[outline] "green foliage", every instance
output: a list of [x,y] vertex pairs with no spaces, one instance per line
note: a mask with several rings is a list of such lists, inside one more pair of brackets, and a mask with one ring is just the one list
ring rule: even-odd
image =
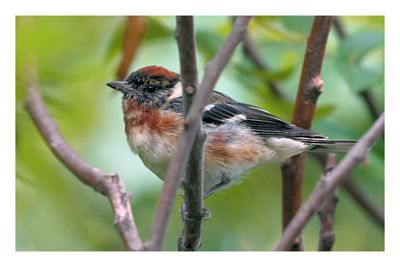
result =
[[[119,173],[132,195],[132,202],[136,221],[142,237],[146,239],[150,233],[162,182],[149,172],[137,157],[130,152],[124,136],[120,98],[106,87],[105,83],[113,79],[120,56],[121,41],[126,19],[121,17],[16,17],[16,180],[16,226],[17,250],[123,250],[122,242],[112,223],[113,217],[108,201],[102,196],[82,184],[50,153],[23,107],[25,92],[23,85],[24,70],[30,58],[34,58],[39,76],[39,85],[47,107],[68,143],[88,162],[107,171]],[[358,92],[369,88],[383,111],[384,80],[383,63],[383,17],[344,17],[343,21],[349,36],[342,42],[333,31],[330,36],[323,68],[324,92],[320,97],[313,125],[314,130],[334,138],[358,139],[374,121]],[[250,36],[270,70],[264,71],[257,69],[239,47],[215,88],[239,100],[259,106],[290,121],[302,65],[306,40],[313,17],[255,17],[250,26]],[[250,172],[241,184],[207,199],[206,204],[212,213],[212,219],[204,223],[202,250],[270,250],[281,235],[280,172],[278,165],[259,167]],[[384,250],[384,234],[340,188],[335,225],[336,242],[334,250]],[[148,29],[132,68],[155,64],[179,71],[179,62],[174,35],[175,17],[147,17]],[[195,17],[200,76],[208,61],[214,56],[230,29],[231,19],[226,17]],[[383,210],[384,142],[380,139],[371,150],[366,164],[359,167],[351,174],[354,179],[379,207]],[[178,210],[183,198],[178,196],[168,228],[165,249],[176,250],[176,242],[182,228]],[[307,163],[303,194],[306,199],[320,177],[321,167],[310,158]],[[304,231],[306,248],[316,250],[319,231],[318,219],[314,218]],[[267,81],[273,81],[281,85],[289,96],[289,100],[278,99],[271,91]]]

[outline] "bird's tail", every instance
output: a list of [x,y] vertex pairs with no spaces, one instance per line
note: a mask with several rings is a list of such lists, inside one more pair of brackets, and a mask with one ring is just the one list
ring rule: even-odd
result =
[[323,139],[321,140],[314,140],[307,142],[307,143],[311,145],[309,152],[310,152],[333,153],[348,152],[351,148],[357,141],[351,140],[341,140],[327,139]]

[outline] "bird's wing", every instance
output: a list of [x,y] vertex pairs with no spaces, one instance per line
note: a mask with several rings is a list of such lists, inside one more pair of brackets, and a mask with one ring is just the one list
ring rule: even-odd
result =
[[238,102],[232,102],[230,103],[216,103],[207,105],[203,113],[203,122],[207,124],[219,125],[233,122],[246,125],[248,127],[256,134],[263,137],[285,137],[294,139],[308,143],[314,140],[324,140],[326,137],[308,130],[303,129],[292,124],[290,124],[266,111],[254,106]]

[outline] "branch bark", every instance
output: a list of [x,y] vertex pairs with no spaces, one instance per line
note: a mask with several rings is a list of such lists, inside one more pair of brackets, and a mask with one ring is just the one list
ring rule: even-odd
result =
[[52,119],[46,109],[38,87],[37,76],[33,63],[30,63],[25,72],[25,85],[27,89],[27,96],[25,106],[27,111],[46,143],[54,154],[64,165],[69,170],[82,182],[92,188],[106,195],[109,200],[114,213],[114,224],[120,235],[127,250],[132,250],[136,251],[142,249],[142,242],[134,220],[130,202],[130,195],[125,189],[122,181],[117,174],[108,174],[97,168],[89,165],[80,158],[69,146],[60,133],[56,124]]
[[121,59],[117,71],[116,76],[118,80],[123,80],[127,74],[129,67],[135,56],[138,48],[146,32],[147,28],[145,21],[142,16],[128,16],[126,26],[124,37],[122,43],[122,52]]
[[304,226],[312,216],[322,205],[326,195],[331,193],[337,186],[343,183],[350,173],[358,164],[364,160],[367,155],[369,149],[374,143],[377,138],[382,134],[384,127],[384,114],[382,113],[372,126],[363,136],[351,149],[327,178],[319,183],[310,196],[286,228],[281,239],[275,247],[274,251],[289,250],[293,241],[301,232]]
[[[196,126],[199,130],[195,138],[186,168],[182,184],[184,191],[183,217],[184,227],[182,234],[178,242],[178,250],[199,250],[201,243],[201,229],[204,212],[203,195],[203,149],[205,138],[200,119],[196,121]],[[182,89],[184,109],[185,118],[189,111],[198,87],[198,82],[196,54],[196,41],[194,29],[193,17],[185,16],[176,16],[176,36],[180,59],[180,70],[182,81]]]
[[[333,192],[326,195],[326,199],[318,213],[319,213],[320,223],[320,237],[318,251],[331,251],[335,240],[335,236],[333,231],[333,227],[335,211],[338,200],[336,193],[334,188]],[[330,153],[327,157],[326,165],[324,173],[321,177],[321,181],[326,180],[329,176],[336,164],[336,154]]]
[[184,130],[180,137],[176,152],[171,160],[167,173],[164,179],[165,183],[161,194],[153,228],[149,242],[145,245],[147,250],[160,250],[162,246],[169,217],[177,189],[181,181],[184,166],[187,162],[188,156],[192,148],[194,140],[199,130],[197,122],[201,117],[203,109],[206,104],[219,77],[229,60],[238,44],[243,40],[250,17],[238,17],[231,32],[216,55],[207,68],[203,79],[198,91],[192,104],[189,112],[185,119]]
[[[308,40],[307,45],[298,92],[294,109],[292,123],[298,126],[306,129],[310,128],[318,97],[322,91],[323,82],[320,76],[325,50],[329,33],[333,19],[331,16],[325,17],[316,16],[314,19],[311,31]],[[301,194],[302,184],[306,154],[300,154],[289,159],[283,163],[281,167],[282,173],[282,210],[283,228],[285,229],[301,205]],[[292,246],[292,250],[302,250],[303,247],[300,236]]]

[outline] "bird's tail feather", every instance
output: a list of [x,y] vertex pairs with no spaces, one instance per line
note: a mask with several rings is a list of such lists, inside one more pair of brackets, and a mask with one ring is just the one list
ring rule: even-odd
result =
[[351,140],[344,140],[325,139],[321,140],[313,140],[308,142],[306,142],[312,146],[309,150],[309,152],[333,153],[348,152],[351,148],[357,141]]

